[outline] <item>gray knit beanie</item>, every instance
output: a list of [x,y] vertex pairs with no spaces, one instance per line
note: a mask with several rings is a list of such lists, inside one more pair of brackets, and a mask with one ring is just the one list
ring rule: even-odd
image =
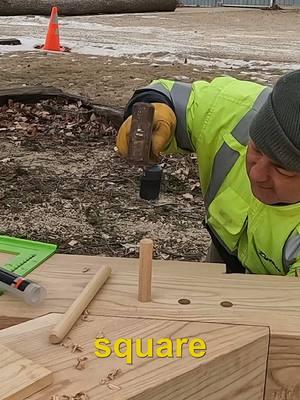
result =
[[298,70],[287,74],[280,78],[275,85],[266,102],[258,112],[251,123],[249,132],[251,138],[257,147],[274,162],[288,170],[300,172],[300,70]]

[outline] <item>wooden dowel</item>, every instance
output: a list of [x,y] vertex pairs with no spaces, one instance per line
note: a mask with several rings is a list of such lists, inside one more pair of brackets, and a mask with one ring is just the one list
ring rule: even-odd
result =
[[139,271],[139,281],[138,300],[141,302],[151,302],[151,296],[152,274],[152,268],[153,246],[153,241],[150,239],[143,239],[140,243],[140,248]]
[[61,342],[71,329],[75,323],[83,313],[84,311],[111,274],[111,268],[107,266],[102,266],[92,279],[85,287],[81,293],[72,304],[63,316],[60,322],[54,327],[50,333],[49,338],[50,343],[57,344]]

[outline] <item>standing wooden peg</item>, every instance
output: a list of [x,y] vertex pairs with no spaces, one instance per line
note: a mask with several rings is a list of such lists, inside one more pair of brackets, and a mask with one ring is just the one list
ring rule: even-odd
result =
[[140,242],[140,246],[139,281],[138,300],[141,302],[151,302],[151,295],[152,273],[152,268],[153,246],[153,241],[150,239],[142,239]]

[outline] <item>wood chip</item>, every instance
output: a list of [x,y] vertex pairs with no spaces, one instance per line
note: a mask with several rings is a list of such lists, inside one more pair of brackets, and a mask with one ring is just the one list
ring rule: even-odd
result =
[[68,244],[72,247],[74,247],[77,243],[78,245],[78,241],[74,240],[71,240]]
[[81,317],[81,320],[86,322],[90,322],[94,320],[90,318],[89,317],[89,312],[87,308],[83,313]]
[[69,348],[72,344],[72,339],[69,337],[68,337],[59,345],[66,348]]
[[79,358],[78,356],[77,360],[77,364],[75,365],[75,369],[79,370],[83,370],[84,369],[86,365],[85,364],[88,359],[87,357],[81,357]]
[[108,375],[106,377],[101,379],[100,382],[101,385],[107,384],[107,385],[111,383],[114,379],[122,373],[121,369],[115,369],[108,373]]
[[86,392],[79,392],[73,396],[72,399],[73,400],[89,400],[89,397]]
[[59,395],[52,395],[50,399],[51,400],[89,400],[89,397],[86,392],[81,392],[83,391],[79,392],[74,395],[65,395],[67,394]]
[[73,343],[72,348],[71,352],[73,353],[77,352],[75,351],[81,352],[83,351],[83,347],[77,344],[74,344]]
[[107,386],[110,390],[120,390],[121,388],[120,386],[110,383],[108,383]]
[[187,200],[193,200],[194,198],[194,196],[189,193],[186,193],[182,195],[183,198]]
[[96,335],[96,339],[100,339],[105,337],[105,335],[103,331],[101,331]]
[[68,337],[59,345],[66,348],[70,348],[71,346],[71,352],[73,353],[77,352],[81,352],[83,351],[83,347],[80,345],[72,342],[72,339],[69,337]]
[[122,369],[114,369],[114,370],[110,372],[107,376],[108,379],[111,380],[115,379],[118,375],[120,375],[122,371],[120,370]]

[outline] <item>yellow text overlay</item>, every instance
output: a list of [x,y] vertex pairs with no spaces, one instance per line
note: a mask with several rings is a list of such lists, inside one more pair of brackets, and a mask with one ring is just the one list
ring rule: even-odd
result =
[[161,338],[155,341],[153,338],[143,339],[138,338],[135,340],[128,338],[119,338],[113,344],[108,338],[100,338],[95,341],[95,346],[96,350],[95,355],[100,358],[107,358],[114,352],[118,358],[125,358],[127,364],[132,364],[134,351],[138,358],[151,358],[155,357],[162,358],[182,358],[184,345],[185,345],[190,356],[194,358],[201,358],[206,355],[207,348],[204,340],[200,338],[195,338],[191,339],[187,338],[178,338],[173,340],[169,338]]

